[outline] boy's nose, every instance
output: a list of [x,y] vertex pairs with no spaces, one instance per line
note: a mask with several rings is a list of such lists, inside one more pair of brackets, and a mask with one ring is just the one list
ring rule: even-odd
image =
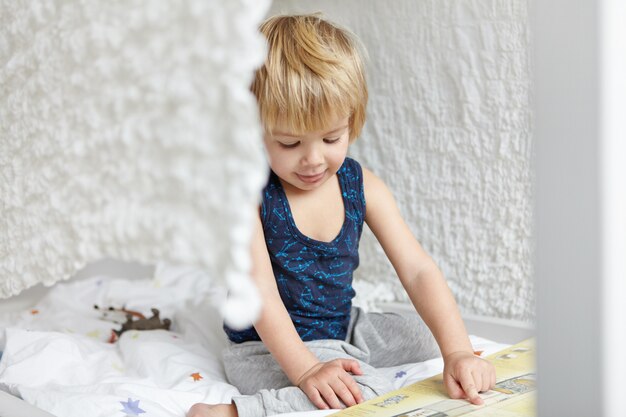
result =
[[317,146],[309,146],[303,156],[302,161],[307,165],[318,165],[323,163],[324,159],[322,150]]

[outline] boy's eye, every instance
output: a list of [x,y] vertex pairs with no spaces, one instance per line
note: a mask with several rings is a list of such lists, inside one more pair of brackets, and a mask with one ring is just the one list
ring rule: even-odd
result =
[[325,138],[324,141],[325,143],[329,144],[336,143],[341,138]]
[[287,143],[279,142],[280,146],[284,148],[290,149],[291,148],[295,148],[301,142]]

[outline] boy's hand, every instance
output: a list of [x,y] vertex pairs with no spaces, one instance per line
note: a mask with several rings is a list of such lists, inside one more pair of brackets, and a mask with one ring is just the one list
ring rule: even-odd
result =
[[321,409],[340,409],[344,408],[344,404],[349,407],[362,402],[363,400],[361,392],[355,380],[350,374],[359,375],[363,375],[358,363],[356,360],[344,359],[336,359],[328,362],[321,362],[317,364],[310,369],[298,380],[297,385],[308,397],[314,405]]
[[495,386],[496,380],[495,367],[489,362],[476,356],[472,353],[463,351],[451,353],[444,358],[444,362],[443,383],[450,397],[454,399],[459,399],[464,398],[476,405],[483,405],[483,400],[477,393],[487,391]]

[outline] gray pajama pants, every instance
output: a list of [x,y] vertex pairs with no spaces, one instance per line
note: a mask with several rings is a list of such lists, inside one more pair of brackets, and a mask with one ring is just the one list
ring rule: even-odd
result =
[[[363,375],[355,377],[365,401],[393,390],[392,382],[380,375],[376,368],[387,367],[422,361],[440,356],[439,349],[430,331],[417,314],[405,315],[390,313],[364,313],[360,308],[353,308],[351,319],[346,340],[319,340],[304,343],[319,360],[324,362],[340,358],[354,359],[359,362]],[[248,417],[267,416],[287,412],[316,410],[317,408],[300,388],[293,386],[262,342],[246,342],[239,344],[233,344],[224,352],[224,365],[228,381],[237,387],[243,395],[233,398],[240,417]]]

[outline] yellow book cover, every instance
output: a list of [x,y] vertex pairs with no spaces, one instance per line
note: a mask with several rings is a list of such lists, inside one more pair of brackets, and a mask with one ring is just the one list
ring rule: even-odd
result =
[[338,417],[453,417],[460,416],[483,417],[535,417],[535,392],[536,384],[535,361],[535,340],[531,338],[487,357],[486,359],[493,363],[496,369],[497,381],[495,389],[480,394],[484,401],[484,405],[476,406],[464,400],[454,400],[448,396],[443,385],[442,374],[418,382],[331,415]]

